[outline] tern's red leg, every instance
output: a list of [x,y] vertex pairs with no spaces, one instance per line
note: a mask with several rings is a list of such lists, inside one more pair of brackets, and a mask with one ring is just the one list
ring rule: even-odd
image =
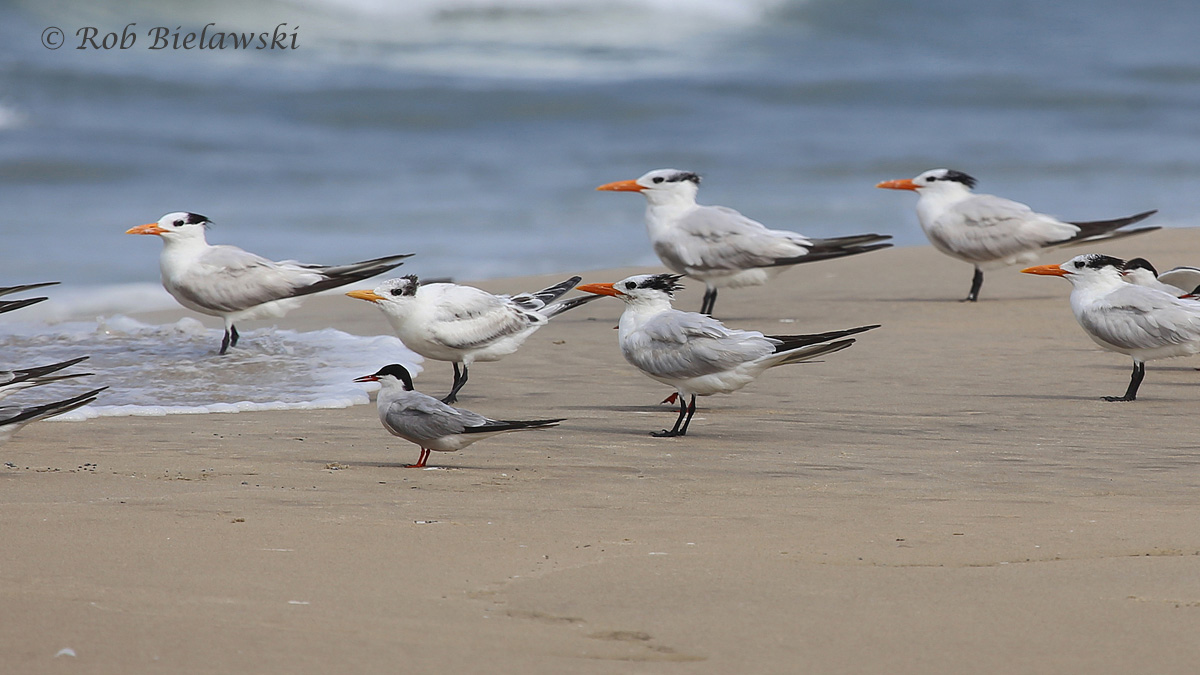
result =
[[664,404],[668,403],[673,404],[678,400],[678,392],[673,393],[661,402]]
[[414,464],[405,465],[405,468],[426,468],[426,463],[431,451],[425,448],[422,448],[420,456],[418,462]]

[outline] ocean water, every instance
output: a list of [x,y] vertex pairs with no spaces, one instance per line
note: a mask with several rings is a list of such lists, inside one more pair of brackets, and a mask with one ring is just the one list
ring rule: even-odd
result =
[[[122,232],[176,210],[194,210],[213,219],[210,242],[235,244],[270,257],[334,263],[412,251],[404,272],[463,280],[542,272],[566,273],[655,262],[642,226],[642,198],[598,192],[593,187],[665,166],[695,170],[705,178],[700,200],[734,207],[766,224],[819,236],[886,231],[901,245],[924,244],[909,195],[873,189],[874,183],[944,165],[974,174],[981,188],[1071,219],[1096,219],[1158,208],[1157,225],[1200,225],[1200,51],[1194,45],[1200,5],[1190,0],[951,1],[835,0],[264,0],[258,2],[163,0],[7,0],[0,10],[0,285],[57,279],[48,314],[29,315],[49,332],[58,320],[117,316],[171,301],[156,289],[159,242]],[[150,29],[196,33],[211,22],[209,31],[268,32],[285,23],[295,50],[151,50]],[[131,22],[138,41],[128,49],[78,49],[80,29],[119,33]],[[63,30],[63,48],[46,49],[41,37],[51,25]]]

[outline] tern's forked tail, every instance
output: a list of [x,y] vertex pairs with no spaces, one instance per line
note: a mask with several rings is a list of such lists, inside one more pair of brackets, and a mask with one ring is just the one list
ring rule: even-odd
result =
[[1118,231],[1122,227],[1140,222],[1157,213],[1157,210],[1150,210],[1127,217],[1109,220],[1097,221],[1073,222],[1069,223],[1080,228],[1079,232],[1060,244],[1075,244],[1116,239],[1161,229],[1161,226],[1148,226],[1132,230]]

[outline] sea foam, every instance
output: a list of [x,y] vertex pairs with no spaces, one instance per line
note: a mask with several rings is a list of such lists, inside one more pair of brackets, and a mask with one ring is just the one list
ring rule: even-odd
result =
[[121,315],[53,324],[8,322],[0,325],[0,369],[40,366],[86,355],[90,358],[65,372],[90,372],[94,374],[22,392],[20,403],[34,403],[69,397],[95,387],[108,386],[95,403],[54,419],[80,420],[101,416],[144,416],[273,410],[340,408],[367,403],[378,385],[354,383],[354,378],[372,373],[388,363],[400,363],[418,374],[422,359],[393,336],[360,337],[332,329],[303,332],[266,328],[243,333],[238,346],[222,357],[216,353],[223,333],[188,317],[165,325],[149,325]]

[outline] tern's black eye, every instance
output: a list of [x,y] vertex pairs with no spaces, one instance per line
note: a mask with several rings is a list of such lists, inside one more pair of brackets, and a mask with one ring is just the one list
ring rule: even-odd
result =
[[1077,261],[1073,264],[1076,269],[1080,269],[1084,267],[1084,263],[1081,261]]
[[392,288],[389,293],[393,296],[401,296],[404,294],[404,290],[401,288]]
[[931,176],[927,177],[926,178],[926,182],[933,182],[936,180],[935,177]]
[[663,182],[664,181],[664,177],[658,176],[660,177],[655,177],[652,179],[654,183],[658,184]]
[[634,282],[630,281],[625,283],[625,288],[629,290],[635,289],[638,285]]
[[184,225],[184,221],[181,219],[177,219],[172,223],[174,227],[180,227]]

